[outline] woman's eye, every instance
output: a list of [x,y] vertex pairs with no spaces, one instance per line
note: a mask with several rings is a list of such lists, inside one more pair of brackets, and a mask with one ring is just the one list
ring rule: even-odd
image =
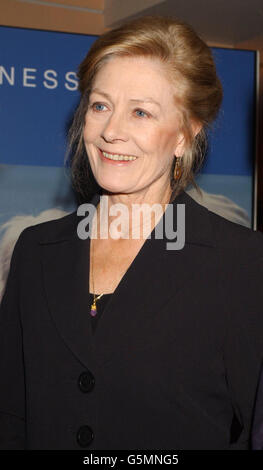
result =
[[[105,110],[104,108],[106,108],[106,104],[105,106],[104,104],[99,102],[96,102],[92,104],[91,103],[90,107],[93,111],[97,112],[101,112]],[[137,116],[138,117],[143,118],[147,117],[148,118],[150,117],[149,113],[146,112],[141,109],[136,109],[135,112]]]
[[105,105],[101,103],[93,103],[91,106],[91,108],[97,112],[99,112],[103,110],[102,108],[106,106]]
[[140,109],[136,109],[135,112],[140,114],[137,114],[138,117],[150,117],[150,115],[144,111]]

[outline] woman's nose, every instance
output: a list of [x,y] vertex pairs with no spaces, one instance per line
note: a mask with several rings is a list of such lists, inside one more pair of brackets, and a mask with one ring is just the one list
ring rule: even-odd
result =
[[103,136],[104,140],[110,142],[116,140],[122,140],[126,141],[127,139],[127,133],[125,130],[124,119],[122,114],[120,113],[113,113],[107,121],[104,128],[102,134],[102,138]]

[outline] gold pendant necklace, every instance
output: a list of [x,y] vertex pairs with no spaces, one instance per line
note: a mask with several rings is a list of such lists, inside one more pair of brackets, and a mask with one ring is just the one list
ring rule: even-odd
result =
[[90,313],[91,316],[93,317],[97,315],[97,309],[96,302],[105,294],[103,293],[96,296],[95,293],[94,283],[93,268],[93,264],[94,256],[93,249],[92,236],[91,238],[90,243],[91,247],[91,251],[90,249],[91,255],[91,276],[92,282],[93,298],[93,302],[91,306]]
[[97,309],[96,304],[97,300],[98,300],[105,294],[101,294],[96,297],[94,293],[94,297],[93,302],[91,306],[90,313],[90,315],[94,317],[97,313]]

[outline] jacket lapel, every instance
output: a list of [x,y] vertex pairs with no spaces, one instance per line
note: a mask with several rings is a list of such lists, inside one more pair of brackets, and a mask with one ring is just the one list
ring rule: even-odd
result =
[[[89,257],[90,239],[82,240],[77,237],[77,225],[81,219],[75,213],[71,215],[72,221],[68,232],[62,231],[61,235],[57,234],[40,241],[42,251],[43,279],[49,311],[60,335],[72,352],[85,366],[94,370],[96,361],[98,366],[116,358],[125,351],[148,347],[147,342],[150,338],[161,338],[162,308],[192,279],[197,275],[193,265],[193,245],[206,246],[210,249],[214,247],[213,235],[207,210],[199,205],[183,191],[173,202],[174,225],[176,228],[176,204],[185,204],[185,232],[186,238],[184,249],[171,251],[166,249],[167,238],[159,239],[154,237],[155,229],[146,241],[127,271],[107,304],[98,324],[95,335],[92,334],[89,312],[88,296],[89,288]],[[99,201],[99,195],[95,195],[90,203],[97,205]],[[157,225],[163,223],[163,216]]]

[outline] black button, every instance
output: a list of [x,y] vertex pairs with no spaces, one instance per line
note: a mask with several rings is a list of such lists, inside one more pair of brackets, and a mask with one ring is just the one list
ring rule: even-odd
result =
[[81,373],[78,380],[78,384],[81,391],[87,393],[85,392],[90,392],[93,388],[95,383],[95,379],[91,372],[90,371],[86,371],[82,373]]
[[77,434],[77,440],[78,444],[82,447],[88,447],[89,445],[92,441],[94,437],[93,431],[92,430],[89,426],[85,425],[80,427]]

